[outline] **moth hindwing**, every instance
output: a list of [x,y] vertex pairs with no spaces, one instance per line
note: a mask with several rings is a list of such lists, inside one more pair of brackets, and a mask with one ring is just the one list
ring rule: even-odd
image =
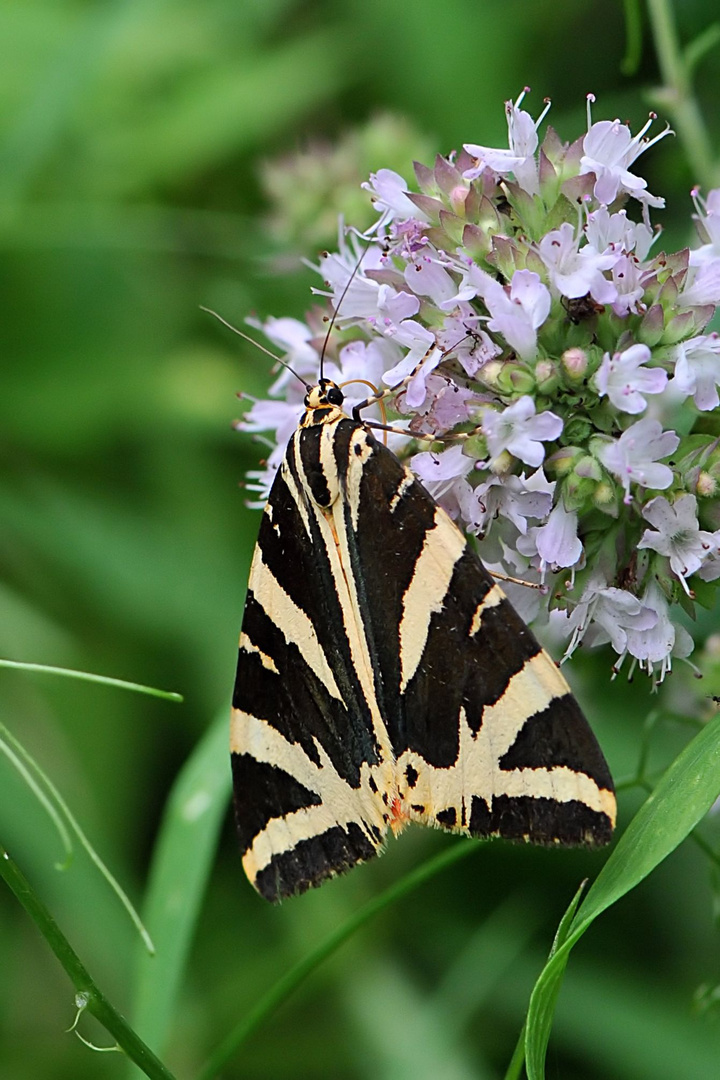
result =
[[609,841],[616,816],[612,780],[601,751],[563,677],[475,555],[461,532],[412,474],[362,423],[343,414],[341,390],[325,380],[306,397],[306,412],[291,439],[264,512],[250,574],[234,693],[231,742],[236,816],[247,876],[261,895],[272,901],[306,890],[378,853],[387,831],[413,821],[477,837],[495,836],[544,844],[595,845]]

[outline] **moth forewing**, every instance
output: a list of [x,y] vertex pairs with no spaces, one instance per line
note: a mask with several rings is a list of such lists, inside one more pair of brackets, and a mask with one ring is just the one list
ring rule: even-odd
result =
[[410,472],[360,421],[343,415],[341,390],[325,379],[307,395],[305,414],[288,447],[264,512],[250,576],[233,703],[232,747],[236,814],[248,878],[271,901],[302,891],[375,855],[387,831],[415,821],[477,836],[495,835],[547,844],[601,844],[609,840],[616,817],[612,781],[600,749],[565,680],[484,568],[459,530]]

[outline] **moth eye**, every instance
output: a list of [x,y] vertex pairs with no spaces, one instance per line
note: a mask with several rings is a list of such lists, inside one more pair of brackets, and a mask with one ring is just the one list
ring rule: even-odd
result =
[[326,398],[328,403],[335,406],[341,406],[344,400],[344,395],[338,386],[331,386],[326,393]]

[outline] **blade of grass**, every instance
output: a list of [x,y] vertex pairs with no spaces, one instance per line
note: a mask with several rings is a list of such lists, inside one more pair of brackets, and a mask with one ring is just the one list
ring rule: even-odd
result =
[[709,810],[720,793],[720,713],[686,747],[671,765],[631,822],[578,910],[566,939],[549,958],[535,985],[528,1009],[525,1048],[528,1080],[543,1080],[545,1055],[557,995],[569,952],[596,918],[630,891],[660,864],[688,835]]
[[135,1026],[145,1039],[157,1048],[163,1047],[175,1008],[181,978],[215,852],[222,819],[229,802],[231,783],[228,742],[229,719],[227,710],[223,709],[184,765],[170,793],[154,851],[144,912],[145,920],[157,948],[154,958],[144,954],[139,958],[133,1014]]
[[115,1039],[118,1045],[150,1080],[174,1080],[173,1076],[112,1005],[99,988],[60,929],[46,906],[34,891],[18,866],[5,849],[0,846],[0,874],[30,916],[66,971],[76,990],[76,1003],[81,1010],[85,1008],[98,1020]]
[[102,684],[149,695],[177,702],[182,702],[184,698],[180,694],[114,678],[76,670],[46,665],[0,659],[0,668],[3,668],[56,675]]
[[66,869],[71,863],[73,851],[72,842],[67,828],[58,811],[46,793],[33,775],[32,767],[35,763],[5,726],[0,723],[0,752],[4,753],[8,759],[28,786],[50,818],[58,833],[65,855],[64,862],[54,864],[57,870]]
[[[67,830],[60,814],[62,814],[91,860],[110,886],[124,907],[137,930],[149,955],[154,953],[154,945],[134,906],[118,881],[93,847],[71,810],[47,774],[8,729],[0,722],[0,749],[6,753],[48,813],[58,829],[67,854],[65,864],[56,864],[57,869],[65,870],[72,859],[72,844]],[[13,746],[15,753],[10,751],[3,739]],[[37,776],[45,790],[36,782],[32,772]]]
[[199,1072],[196,1080],[213,1080],[224,1068],[242,1044],[312,973],[359,929],[376,915],[451,865],[479,850],[480,844],[462,841],[418,867],[364,906],[307,956],[293,966],[258,1000],[256,1004],[223,1040]]

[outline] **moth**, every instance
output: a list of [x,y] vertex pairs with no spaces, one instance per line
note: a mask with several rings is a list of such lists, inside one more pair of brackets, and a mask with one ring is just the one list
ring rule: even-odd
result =
[[515,611],[459,529],[414,476],[359,417],[344,413],[342,389],[322,376],[305,397],[305,412],[288,446],[265,507],[250,573],[233,698],[231,740],[235,812],[246,875],[260,894],[272,902],[301,892],[378,854],[387,834],[414,822],[476,837],[499,837],[548,845],[601,845],[610,841],[616,812],[611,775],[595,738],[559,669]]

